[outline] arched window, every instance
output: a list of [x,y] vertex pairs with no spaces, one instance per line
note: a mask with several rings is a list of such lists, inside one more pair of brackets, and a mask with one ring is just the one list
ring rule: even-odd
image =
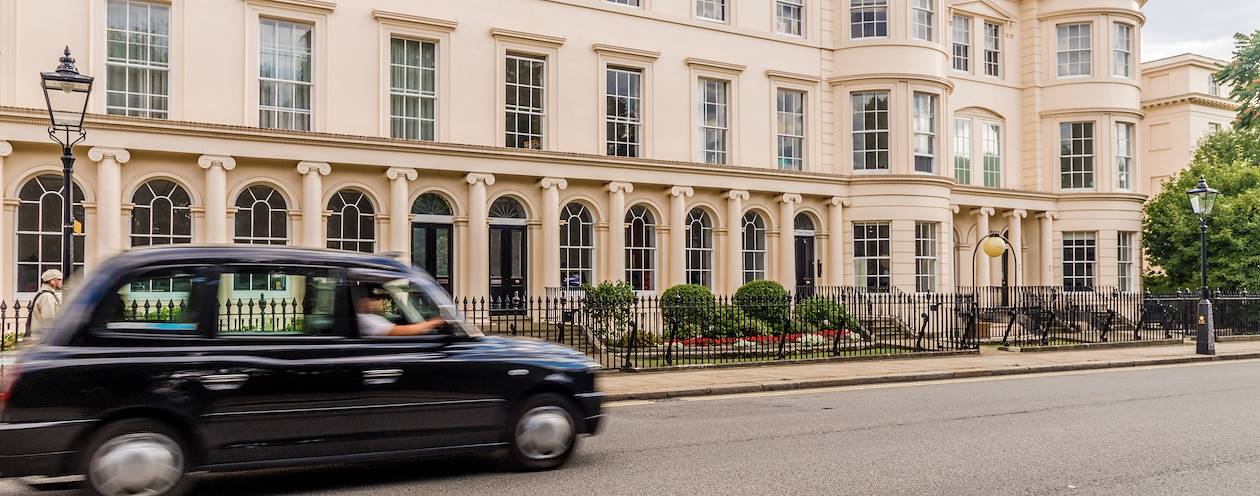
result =
[[327,248],[370,253],[375,252],[375,211],[370,199],[360,191],[345,189],[336,193],[331,199],[327,208],[332,212],[327,223]]
[[[55,175],[42,175],[29,180],[19,191],[19,203],[16,214],[17,238],[17,293],[36,293],[39,289],[41,272],[50,269],[60,269],[61,258],[63,206],[61,190],[63,183],[62,177]],[[73,269],[78,270],[83,268],[85,240],[83,197],[81,190],[76,183],[73,193],[72,214],[76,227],[75,234],[72,238],[73,248]]]
[[192,243],[191,201],[189,195],[185,189],[172,181],[164,179],[156,179],[147,182],[137,189],[132,198],[133,208],[131,216],[131,246],[136,247],[142,246]]
[[235,214],[234,242],[240,244],[267,244],[282,245],[287,244],[288,219],[286,202],[275,189],[264,185],[254,185],[241,192],[235,204],[238,210]]
[[560,280],[563,287],[572,288],[594,283],[594,246],[593,217],[587,208],[579,203],[568,203],[561,213],[560,246]]
[[688,213],[687,224],[686,253],[686,274],[688,284],[694,284],[711,287],[713,278],[713,228],[711,218],[703,209],[695,208]]
[[629,209],[625,217],[625,238],[626,278],[634,290],[641,291],[653,291],[655,287],[656,233],[656,223],[653,215],[644,205],[635,205]]
[[526,212],[523,206],[516,200],[510,197],[503,196],[497,199],[491,204],[488,213],[489,218],[499,220],[517,220],[524,221],[527,217]]
[[755,212],[749,212],[744,215],[742,223],[743,227],[742,253],[743,259],[743,283],[766,278],[766,226],[763,217]]
[[434,216],[436,217],[441,216],[449,217],[453,215],[452,209],[445,199],[435,193],[429,193],[421,194],[413,204],[411,212],[413,215]]
[[794,221],[794,229],[798,235],[807,235],[811,236],[814,235],[815,227],[814,223],[811,217],[804,213],[796,214]]

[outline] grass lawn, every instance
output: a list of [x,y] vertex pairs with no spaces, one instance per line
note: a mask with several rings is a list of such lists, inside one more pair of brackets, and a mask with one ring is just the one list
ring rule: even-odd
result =
[[[770,362],[786,362],[796,360],[831,358],[837,356],[825,350],[817,350],[810,352],[787,353],[783,359],[778,358],[777,354],[750,356],[707,357],[699,356],[688,356],[676,357],[671,365],[697,365],[739,363]],[[856,350],[847,350],[838,355],[844,357],[904,354],[915,352],[904,348],[885,346],[876,346],[871,348]],[[631,359],[635,368],[653,368],[669,366],[664,357],[632,357]],[[624,355],[615,359],[615,366],[619,367],[624,364]]]

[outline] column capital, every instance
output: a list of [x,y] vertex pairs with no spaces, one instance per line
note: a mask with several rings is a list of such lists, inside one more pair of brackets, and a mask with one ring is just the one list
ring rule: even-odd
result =
[[1003,214],[1003,217],[1015,219],[1021,219],[1027,217],[1027,211],[1020,209],[1016,209],[1007,212]]
[[800,194],[790,193],[783,193],[779,199],[780,203],[802,203],[802,197]]
[[550,177],[545,177],[539,180],[538,185],[543,189],[550,189],[555,188],[559,190],[563,190],[567,188],[568,184],[567,179]]
[[10,155],[13,151],[12,146],[8,141],[4,141],[0,140],[0,158],[6,157]]
[[1058,215],[1053,212],[1046,211],[1036,215],[1036,219],[1047,220],[1054,220],[1058,219]]
[[297,164],[296,169],[299,174],[304,175],[315,173],[321,176],[325,176],[330,174],[331,170],[330,164],[323,162],[318,162],[302,161]]
[[488,186],[495,184],[496,179],[493,174],[483,173],[468,173],[465,178],[468,184],[473,185],[480,183],[483,183]]
[[851,201],[846,198],[837,196],[830,199],[830,205],[837,207],[847,208],[851,206]]
[[995,209],[992,207],[981,207],[970,210],[971,215],[975,215],[985,217],[992,217],[995,213]]
[[953,214],[957,214],[961,212],[961,206],[957,205],[950,205],[950,209]]
[[610,193],[632,193],[634,189],[634,185],[631,183],[614,181],[607,184],[607,188]]
[[227,171],[233,170],[236,166],[236,162],[233,157],[220,155],[201,155],[198,159],[198,165],[204,169],[209,169],[214,166],[218,166]]
[[126,149],[111,147],[94,147],[89,150],[88,156],[90,160],[98,162],[108,157],[112,158],[120,164],[124,164],[130,160],[130,154]]
[[692,187],[684,186],[675,186],[668,189],[670,197],[681,197],[686,198],[694,196],[694,190]]
[[726,195],[729,200],[739,200],[744,201],[750,199],[750,193],[745,190],[729,190]]
[[386,170],[385,174],[388,179],[393,180],[412,181],[418,179],[418,174],[415,169],[394,167]]

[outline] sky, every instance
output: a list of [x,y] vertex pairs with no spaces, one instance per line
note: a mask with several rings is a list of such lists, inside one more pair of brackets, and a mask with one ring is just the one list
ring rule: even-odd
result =
[[1143,11],[1147,18],[1142,34],[1143,38],[1142,57],[1144,62],[1189,52],[1227,60],[1231,58],[1233,44],[1232,37],[1235,32],[1253,32],[1260,28],[1260,0],[1149,0]]

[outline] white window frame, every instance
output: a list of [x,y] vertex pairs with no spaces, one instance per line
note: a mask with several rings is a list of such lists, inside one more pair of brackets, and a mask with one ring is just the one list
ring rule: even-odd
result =
[[[934,93],[916,91],[912,93],[913,125],[913,140],[912,145],[913,169],[916,173],[935,174],[937,170],[937,164],[938,148],[937,144],[939,107],[940,96]],[[927,171],[920,166],[920,159],[926,159]]]
[[[292,207],[278,188],[272,184],[260,183],[254,183],[246,186],[236,193],[232,200],[231,224],[232,242],[236,244],[288,245],[291,233],[289,214]],[[272,231],[270,217],[265,228],[265,234],[260,235],[260,227],[254,224],[253,210],[261,203],[266,204],[270,214],[275,211],[270,204],[270,199],[277,196],[282,208],[282,212],[285,220],[281,225],[284,231],[279,237]],[[248,236],[237,236],[235,230],[236,217],[240,215],[248,215],[251,228]],[[270,193],[264,198],[260,198],[249,190],[255,187],[264,187],[269,189]],[[247,206],[238,205],[242,197],[248,193],[254,201]]]
[[[188,189],[178,182],[165,177],[154,177],[143,182],[132,194],[130,200],[132,204],[130,215],[131,219],[128,235],[128,242],[131,247],[173,244],[192,244],[195,227],[192,214],[192,197]],[[160,199],[170,203],[171,214],[170,223],[164,226],[166,233],[159,233],[156,229],[153,215],[155,202]],[[135,223],[140,210],[148,210],[148,222],[147,231],[137,233]],[[189,219],[187,232],[176,232],[176,225],[174,219],[177,214],[187,215]],[[137,197],[141,191],[146,189],[154,196],[147,205],[136,203]],[[174,186],[168,191],[158,191],[154,186],[157,181],[164,181]],[[172,198],[176,191],[181,191],[188,204],[177,204]],[[153,242],[159,238],[162,242]]]
[[[18,187],[16,195],[18,202],[13,212],[14,217],[12,226],[16,234],[13,238],[13,264],[14,290],[18,299],[27,301],[35,295],[40,284],[39,277],[43,271],[52,268],[61,269],[60,255],[62,239],[61,220],[64,206],[61,185],[50,189],[43,183],[43,179],[59,181],[63,178],[52,170],[26,178]],[[75,181],[72,198],[78,199],[72,205],[73,217],[84,227],[78,232],[72,234],[72,239],[82,240],[81,246],[87,249],[89,240],[87,236],[85,201],[84,190],[81,183]],[[34,261],[23,261],[19,254],[21,238],[32,235],[36,237],[37,243]],[[18,289],[21,285],[21,266],[35,266],[33,285],[36,291],[23,292]],[[23,222],[19,219],[23,206],[36,209],[37,217],[34,230],[22,229]],[[73,258],[73,270],[80,273],[85,269],[86,249],[75,248]],[[42,191],[36,199],[22,198],[21,193],[27,185],[38,180]],[[57,256],[56,260],[45,260],[43,251],[39,245],[55,243]],[[57,199],[57,206],[54,212],[44,212],[43,198],[54,195]],[[51,222],[44,217],[45,213],[55,214],[56,222]],[[55,224],[57,228],[50,230],[43,229],[46,224]]]
[[923,293],[931,293],[936,291],[938,280],[938,252],[939,222],[915,222],[915,268],[916,292]]
[[685,247],[686,257],[686,263],[685,267],[687,283],[700,285],[712,289],[714,281],[714,227],[713,216],[703,209],[697,207],[688,211],[686,222],[686,243]]
[[[990,21],[984,21],[982,26],[984,41],[984,74],[989,77],[1002,78],[1002,38],[1001,25]],[[992,36],[989,30],[993,31]]]
[[1132,191],[1134,182],[1134,147],[1136,125],[1132,122],[1118,121],[1115,124],[1115,148],[1114,146],[1116,169],[1116,188],[1120,190]]
[[[272,17],[261,17],[255,27],[258,32],[258,86],[257,115],[259,128],[298,131],[313,131],[317,128],[314,119],[316,99],[316,69],[317,63],[315,46],[316,26],[306,21]],[[268,45],[263,39],[262,32],[272,25],[277,32],[282,29],[291,30],[302,28],[308,29],[309,46],[286,46],[277,41]],[[285,78],[280,73],[282,60],[293,58],[293,78]],[[274,74],[269,78],[262,70],[262,62],[268,58],[275,58]],[[306,81],[296,76],[301,67],[300,59],[304,56],[309,60]],[[264,104],[264,96],[267,92],[262,89],[264,85],[271,86],[272,104]],[[303,87],[306,91],[307,99],[304,109],[298,102],[298,93]],[[281,93],[292,91],[291,105],[282,105]],[[264,121],[263,114],[269,115],[270,125]],[[283,124],[283,120],[291,120],[291,124]]]
[[[634,204],[625,212],[625,280],[632,285],[634,291],[647,293],[655,292],[657,288],[658,247],[656,214],[644,204]],[[633,231],[636,227],[635,223],[640,221],[643,231],[639,237],[643,241],[643,245],[635,245]],[[642,280],[644,284],[639,287],[633,287],[636,279]],[[639,278],[634,277],[633,274],[641,274]]]
[[849,39],[854,40],[872,38],[887,38],[889,34],[889,0],[849,0]]
[[1219,84],[1215,79],[1213,73],[1209,73],[1207,76],[1208,84],[1208,95],[1215,97],[1221,97],[1221,88]]
[[[508,148],[506,119],[508,106],[505,92],[507,85],[506,62],[509,56],[519,56],[538,58],[544,60],[543,86],[544,116],[542,123],[541,150],[555,150],[558,144],[559,128],[560,95],[557,90],[560,81],[559,74],[560,59],[559,50],[565,42],[563,38],[492,28],[490,32],[495,41],[495,52],[496,82],[494,119],[496,145]],[[603,85],[603,80],[597,78],[598,83]],[[594,94],[602,96],[602,91]]]
[[960,185],[967,185],[971,184],[973,169],[972,165],[973,119],[969,117],[955,117],[954,122],[954,178]]
[[[504,73],[504,84],[501,93],[506,94],[507,89],[512,88],[516,90],[517,100],[515,104],[505,100],[503,108],[503,118],[505,129],[503,136],[505,147],[540,150],[545,149],[548,138],[548,91],[549,79],[548,70],[549,60],[547,56],[528,53],[520,53],[510,50],[503,59]],[[519,127],[507,128],[506,121],[513,116],[518,120],[523,116],[530,120],[530,125],[526,132],[521,132]],[[535,102],[533,96],[523,104],[520,99],[521,91],[531,93],[536,90],[541,101]],[[515,64],[517,81],[508,80],[507,64]],[[528,68],[531,77],[525,81],[520,80],[522,64]],[[538,84],[533,84],[533,74],[539,74],[542,78]],[[527,138],[522,146],[513,145],[523,137]],[[531,120],[538,118],[538,125],[535,129]]]
[[1056,28],[1056,68],[1057,77],[1061,79],[1090,77],[1093,73],[1093,63],[1092,59],[1093,49],[1092,22],[1074,22],[1058,24]]
[[[805,0],[775,0],[774,4],[775,8],[774,16],[776,33],[789,36],[800,37],[806,37],[805,26],[806,26],[805,19],[806,14],[805,5]],[[789,15],[795,14],[794,18]]]
[[[1060,190],[1093,190],[1096,186],[1097,123],[1093,121],[1060,122],[1060,138],[1059,142],[1060,156]],[[1089,131],[1088,136],[1076,134],[1078,129]],[[1069,154],[1063,154],[1065,145],[1068,147]],[[1077,151],[1078,143],[1081,150]]]
[[[776,153],[778,169],[783,170],[802,171],[806,169],[808,154],[808,123],[809,101],[810,95],[808,91],[786,87],[777,87],[775,92],[776,98]],[[790,96],[799,100],[800,112],[796,112],[791,108],[785,107]],[[785,155],[785,146],[791,142],[796,150],[794,155]]]
[[[643,131],[644,93],[643,81],[644,71],[638,67],[606,66],[604,73],[605,78],[605,151],[608,156],[642,157],[644,136]],[[633,116],[615,115],[614,109],[609,107],[622,102],[627,103],[626,108],[635,108]],[[623,127],[628,130],[634,130],[634,140],[624,140],[610,132]],[[622,94],[623,75],[624,81],[632,90]],[[609,88],[616,88],[615,93],[608,93]]]
[[[884,221],[853,222],[854,266],[855,286],[873,292],[889,292],[892,287],[891,235],[891,223]],[[868,262],[875,262],[876,268],[887,267],[887,274],[868,273]],[[867,236],[873,231],[873,236]]]
[[972,18],[965,16],[955,14],[952,19],[952,42],[951,61],[952,69],[959,72],[970,73],[971,69],[972,33],[971,35]]
[[1132,24],[1121,22],[1113,22],[1113,77],[1132,79],[1134,75],[1133,70],[1134,38],[1136,30]]
[[936,0],[910,0],[911,13],[910,18],[910,32],[911,38],[915,40],[931,42],[935,41]]
[[[705,21],[723,23],[730,23],[730,18],[731,9],[730,3],[734,0],[694,0],[694,14],[697,19]],[[715,13],[712,15],[708,14]]]
[[[868,129],[864,123],[861,129],[855,128],[851,130],[852,138],[852,156],[853,170],[857,172],[872,171],[889,171],[891,163],[891,112],[891,100],[892,92],[886,89],[869,89],[850,92],[851,114],[863,114],[863,124],[868,114],[874,116],[876,127]],[[874,98],[877,102],[882,97],[884,107],[869,111],[864,110],[864,102],[869,98]],[[875,147],[869,149],[864,146],[868,136],[873,136],[875,143]],[[867,160],[867,156],[874,157],[876,163],[872,166]],[[859,137],[864,144],[860,151],[856,145]],[[877,126],[882,114],[885,125],[881,128]],[[863,154],[860,166],[857,158],[859,153]],[[878,146],[882,136],[883,146]]]
[[742,249],[741,254],[743,262],[742,270],[743,278],[743,283],[765,279],[767,274],[767,243],[766,238],[767,230],[765,217],[753,210],[745,213],[742,219]]
[[[341,227],[339,235],[334,236],[331,232],[327,233],[325,244],[327,248],[368,253],[374,253],[378,244],[376,235],[379,231],[375,221],[377,209],[369,195],[354,188],[344,188],[334,193],[328,202],[326,209],[330,211],[329,218],[326,223],[327,229],[331,229],[333,216],[339,218]],[[358,237],[348,236],[347,222],[348,214],[351,209],[357,212],[354,220],[361,228],[363,220],[368,220],[372,230],[369,236],[365,236],[362,230],[358,230]],[[341,200],[342,208],[338,210],[332,208],[333,200]],[[355,199],[353,203],[349,202],[350,199]],[[353,246],[352,250],[346,246]]]
[[641,0],[606,0],[607,3],[626,7],[641,8],[642,6]]
[[1003,127],[1002,123],[991,121],[982,121],[981,129],[983,185],[988,188],[1003,188],[1003,157],[1004,153]]
[[[108,114],[164,119],[170,117],[171,63],[171,31],[173,27],[172,5],[164,3],[135,0],[109,0],[106,4],[107,8],[105,54],[106,52],[105,109]],[[131,9],[142,8],[147,11],[148,31],[135,30],[131,23]],[[110,47],[114,45],[116,36],[121,38],[124,53],[122,57],[110,57]],[[131,51],[137,45],[129,41],[136,38],[149,40],[142,44],[143,58],[133,57]],[[165,17],[166,33],[159,33],[154,30],[154,15]],[[112,71],[121,71],[123,75],[122,88],[113,87]],[[123,17],[120,27],[115,19],[111,19],[116,7],[121,8]],[[164,52],[165,61],[154,60],[154,55]],[[121,105],[111,103],[113,96],[122,98]],[[142,75],[136,82],[129,76],[134,73]],[[132,82],[138,83],[141,88],[132,88]],[[137,105],[132,105],[133,96],[138,100]],[[162,87],[160,91],[155,89],[159,82]]]
[[1136,283],[1136,258],[1135,254],[1136,242],[1136,233],[1128,231],[1118,231],[1117,246],[1118,250],[1117,257],[1117,280],[1118,290],[1122,292],[1134,292],[1137,288]]
[[[581,280],[578,285],[596,283],[595,274],[595,268],[597,264],[595,246],[595,227],[594,216],[590,209],[585,204],[578,202],[570,202],[564,206],[561,213],[560,240],[560,281],[565,289],[574,288],[565,281],[567,276],[577,275]],[[576,229],[578,239],[574,239],[574,222],[578,223]],[[589,265],[583,266],[582,262],[583,256]],[[578,262],[575,266],[571,261],[575,256]]]
[[378,56],[379,64],[379,136],[388,137],[392,136],[391,115],[391,40],[397,38],[430,43],[436,45],[436,63],[435,141],[450,141],[449,126],[442,122],[452,115],[448,90],[453,87],[451,83],[451,61],[450,46],[451,34],[458,24],[456,22],[430,18],[420,18],[381,11],[373,11],[378,22],[379,40]]
[[[731,164],[731,123],[731,102],[732,84],[730,80],[708,77],[698,77],[697,101],[699,116],[698,124],[699,162],[708,164],[723,165]],[[722,144],[720,149],[708,147],[708,137],[711,132],[721,137]],[[710,88],[722,88],[721,98],[714,97],[710,100]],[[711,109],[717,119],[711,121],[707,118],[707,114]]]
[[1077,291],[1090,290],[1096,288],[1097,268],[1097,233],[1090,231],[1081,231],[1077,232],[1065,231],[1062,235],[1062,254],[1063,286],[1066,291]]
[[[434,141],[438,137],[440,77],[438,72],[441,64],[439,46],[433,41],[400,36],[391,37],[389,94],[390,98],[390,138]],[[394,61],[392,55],[394,41],[403,43],[404,60],[413,43],[420,52],[418,65],[409,65],[405,59],[401,64]],[[427,46],[432,51],[433,61],[432,66],[425,66],[424,55]],[[413,116],[406,115],[407,102],[415,101],[417,115]],[[420,78],[413,89],[407,87],[412,71]],[[403,71],[404,81],[400,87],[394,76],[396,71]],[[395,98],[403,100],[404,109],[401,113],[394,103]],[[425,117],[423,109],[427,100],[432,115]],[[426,72],[430,74],[430,88],[424,88]],[[403,128],[400,134],[394,125],[395,121],[401,123]],[[410,126],[415,126],[415,133],[408,132]],[[424,132],[427,123],[429,132]]]

